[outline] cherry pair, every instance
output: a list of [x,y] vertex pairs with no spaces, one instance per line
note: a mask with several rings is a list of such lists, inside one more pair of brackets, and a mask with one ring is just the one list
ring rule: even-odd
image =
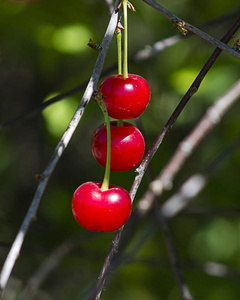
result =
[[[150,98],[150,89],[148,83],[140,75],[129,74],[127,78],[123,78],[122,75],[114,75],[110,76],[103,81],[98,89],[102,96],[108,112],[109,116],[116,119],[132,119],[141,115],[148,105]],[[126,171],[135,168],[141,161],[144,153],[145,147],[144,139],[140,131],[134,126],[129,123],[123,122],[122,126],[118,126],[117,121],[110,122],[111,128],[111,163],[110,167],[112,171]],[[91,146],[92,152],[94,157],[100,165],[104,167],[106,166],[107,147],[107,139],[106,126],[103,124],[95,130],[92,137]]]

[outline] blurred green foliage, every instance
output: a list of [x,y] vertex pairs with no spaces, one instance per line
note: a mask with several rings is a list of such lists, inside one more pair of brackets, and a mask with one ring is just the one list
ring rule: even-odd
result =
[[[55,0],[23,1],[0,0],[0,124],[5,123],[25,114],[53,95],[66,91],[89,79],[98,54],[87,46],[90,37],[100,45],[109,20],[109,10],[104,0],[88,0],[60,2]],[[41,202],[36,221],[31,226],[9,283],[6,300],[18,299],[17,294],[55,248],[69,238],[78,236],[80,240],[47,277],[34,299],[87,299],[93,288],[110,245],[114,233],[100,234],[88,233],[77,224],[71,213],[71,198],[75,189],[85,181],[102,181],[104,171],[93,159],[90,149],[91,133],[104,121],[101,112],[93,100],[89,104],[74,136],[54,172]],[[195,299],[216,300],[238,300],[240,293],[238,281],[240,274],[240,235],[239,208],[240,154],[238,150],[228,160],[224,161],[205,189],[189,207],[189,212],[181,214],[169,222],[170,227],[187,282]],[[44,170],[61,136],[67,127],[82,96],[81,92],[47,107],[43,112],[1,131],[0,136],[0,251],[0,260],[2,265],[33,197],[37,184],[34,174]],[[111,274],[102,295],[102,299],[177,300],[181,298],[169,261],[169,256],[161,230],[154,214],[150,213],[137,227],[122,257],[122,265]],[[176,106],[214,49],[212,45],[198,37],[190,36],[146,60],[130,64],[129,71],[141,75],[149,82],[152,92],[151,103],[140,118],[146,137],[147,150],[149,149]],[[240,76],[240,63],[223,52],[204,80],[199,90],[188,104],[152,160],[151,168],[154,176],[158,174],[174,152],[178,144],[190,131],[214,100],[225,92]],[[219,124],[198,147],[174,181],[173,190],[165,193],[159,201],[164,202],[191,174],[201,171],[240,134],[239,102],[227,114]],[[143,2],[132,0],[137,12],[129,14],[129,53],[130,57],[142,49],[166,38],[180,34],[167,19]],[[197,27],[233,11],[239,11],[239,0],[219,1],[199,1],[195,0],[171,1],[164,0],[160,3],[173,13]],[[203,29],[220,40],[236,20],[236,15]],[[135,175],[134,171],[111,174],[111,182],[130,190]],[[104,69],[116,63],[117,57],[115,40],[113,39],[105,62]],[[149,180],[146,174],[136,196],[136,203],[147,188]],[[211,262],[222,266],[221,272],[215,273]],[[210,269],[205,268],[207,263]]]

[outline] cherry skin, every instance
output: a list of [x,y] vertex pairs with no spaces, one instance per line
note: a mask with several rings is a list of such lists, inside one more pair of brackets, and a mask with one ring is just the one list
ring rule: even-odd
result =
[[[111,158],[110,169],[113,171],[125,171],[130,170],[136,167],[140,162],[144,154],[145,148],[145,142],[143,137],[140,131],[136,127],[129,123],[123,121],[123,126],[117,126],[117,121],[110,122],[111,140]],[[91,143],[91,147],[92,153],[94,157],[99,164],[105,168],[106,167],[107,151],[107,136],[106,125],[102,123],[94,132],[92,136]]]
[[131,202],[131,198],[126,190],[118,186],[110,185],[108,190],[101,191],[101,187],[102,183],[98,182],[86,182],[78,187],[74,193],[72,201],[72,210],[75,218],[80,225],[86,229],[93,231],[109,232],[114,231],[118,229],[124,225],[128,219],[130,215],[132,206]]
[[140,76],[133,74],[129,74],[127,78],[123,78],[122,75],[112,75],[106,78],[100,85],[99,90],[102,96],[108,112],[109,116],[116,119],[131,119],[139,117],[143,113],[147,106],[149,102],[150,98],[150,89],[148,84],[146,80]]

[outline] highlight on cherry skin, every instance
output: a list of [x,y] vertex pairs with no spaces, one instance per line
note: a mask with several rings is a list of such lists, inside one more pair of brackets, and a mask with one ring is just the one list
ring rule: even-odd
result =
[[108,77],[100,84],[99,88],[99,92],[102,94],[103,100],[106,106],[109,116],[116,119],[131,119],[139,117],[143,113],[147,106],[150,100],[150,94],[151,96],[150,88],[146,80],[142,77],[138,75],[132,74],[128,74],[128,78],[123,78],[123,75],[116,75],[116,74]]
[[[143,157],[145,149],[145,142],[143,137],[140,131],[133,125],[127,122],[123,122],[123,126],[117,126],[117,121],[110,121],[111,139],[111,160],[110,167],[111,171],[126,171],[130,170],[134,168],[139,164]],[[102,124],[95,130],[92,136],[91,143],[91,147],[92,153],[97,162],[103,167],[106,168],[107,150],[107,135],[106,124]]]
[[109,189],[102,191],[101,189],[102,183],[98,182],[86,182],[78,187],[74,193],[72,201],[72,208],[73,214],[78,223],[83,227],[88,230],[94,231],[109,232],[114,231],[120,228],[125,224],[129,217],[131,213],[132,206],[131,202],[131,198],[126,190],[120,187],[113,185],[109,185]]

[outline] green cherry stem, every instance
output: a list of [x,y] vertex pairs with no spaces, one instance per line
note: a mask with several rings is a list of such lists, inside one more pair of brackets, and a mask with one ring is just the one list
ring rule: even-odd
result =
[[116,31],[117,48],[118,58],[118,74],[122,74],[122,47],[121,43],[122,43],[121,39],[122,39],[121,29],[117,28]]
[[111,136],[110,125],[110,121],[108,113],[105,105],[102,99],[98,99],[98,101],[97,101],[104,115],[105,123],[106,123],[107,137],[107,157],[105,171],[103,182],[101,188],[102,191],[108,190],[109,189],[110,173],[111,152]]
[[[128,78],[128,45],[127,22],[127,8],[128,10],[127,4],[127,0],[122,0],[123,6],[124,24],[124,46],[123,65],[123,78]],[[118,44],[118,74],[121,74],[119,66],[119,55],[121,58],[121,40]],[[119,127],[123,127],[123,120],[119,119],[118,118],[117,125]]]
[[117,122],[117,126],[119,127],[123,127],[123,120],[122,119],[118,119]]
[[127,4],[127,0],[122,0],[123,2],[123,6],[124,24],[124,49],[123,66],[123,78],[128,78],[128,36],[127,19],[127,8],[128,10]]
[[[117,46],[118,58],[118,74],[122,74],[122,39],[121,41],[122,37],[121,31],[123,31],[119,28],[117,28],[116,31]],[[123,120],[119,119],[117,121],[117,126],[119,127],[123,127]]]

